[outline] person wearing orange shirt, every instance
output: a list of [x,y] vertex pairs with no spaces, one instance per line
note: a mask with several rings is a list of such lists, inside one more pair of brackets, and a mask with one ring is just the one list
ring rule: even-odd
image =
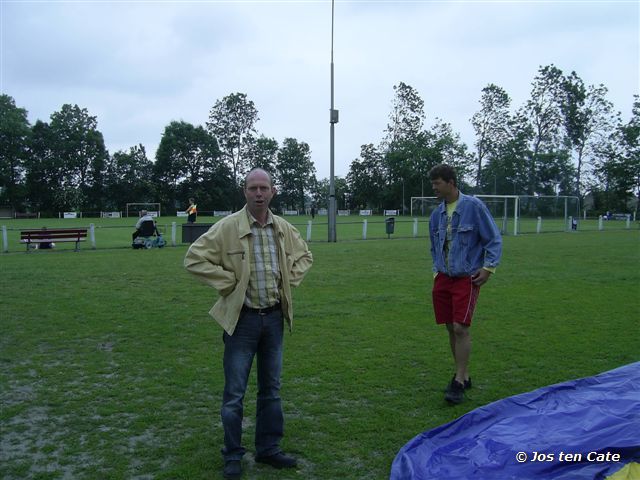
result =
[[196,222],[197,214],[197,206],[193,198],[189,198],[189,204],[190,204],[186,211],[188,215],[188,220],[187,218],[188,223],[194,223]]

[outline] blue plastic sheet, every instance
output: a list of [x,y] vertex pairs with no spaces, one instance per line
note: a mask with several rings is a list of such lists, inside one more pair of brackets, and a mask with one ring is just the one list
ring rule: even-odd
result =
[[392,463],[390,480],[505,479],[552,479],[556,480],[603,479],[619,470],[627,463],[640,461],[640,361],[596,376],[561,383],[504,399],[474,410],[454,421],[416,436],[401,449]]

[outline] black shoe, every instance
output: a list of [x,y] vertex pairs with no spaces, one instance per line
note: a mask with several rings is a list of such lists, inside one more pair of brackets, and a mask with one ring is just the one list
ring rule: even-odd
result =
[[[471,377],[468,380],[464,380],[464,388],[465,390],[473,388],[472,387]],[[444,392],[447,393],[450,391],[451,386],[451,382],[450,382],[445,389]],[[452,382],[455,381],[455,374],[452,378]]]
[[459,382],[454,379],[449,386],[445,395],[445,399],[448,403],[456,405],[462,403],[464,396],[464,388],[465,390],[464,384]]
[[241,462],[238,460],[229,460],[225,462],[223,473],[223,477],[226,479],[239,479],[242,473]]
[[263,463],[271,466],[278,469],[287,468],[293,468],[297,466],[297,461],[295,458],[288,456],[281,452],[270,456],[262,457],[256,457],[255,460],[258,463]]

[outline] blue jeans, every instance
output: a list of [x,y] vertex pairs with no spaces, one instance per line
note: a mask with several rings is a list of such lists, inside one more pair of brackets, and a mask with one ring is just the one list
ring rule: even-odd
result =
[[257,378],[258,386],[255,437],[256,456],[269,456],[280,452],[279,443],[283,436],[284,422],[280,394],[280,379],[282,367],[283,339],[283,319],[281,310],[277,310],[265,315],[249,312],[242,312],[233,335],[223,334],[223,340],[225,345],[223,362],[225,381],[221,414],[224,431],[224,446],[222,453],[225,461],[241,459],[245,452],[241,442],[242,433],[243,401],[254,356],[257,356]]

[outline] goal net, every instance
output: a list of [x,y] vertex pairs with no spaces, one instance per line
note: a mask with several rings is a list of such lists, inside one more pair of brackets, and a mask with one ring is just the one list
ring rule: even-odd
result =
[[[504,197],[500,197],[494,196],[490,198],[485,198],[481,195],[475,195],[480,198],[487,206],[502,234],[506,234],[510,225],[512,225],[513,219],[509,220],[509,211],[513,215],[516,196]],[[430,217],[432,211],[442,202],[435,197],[411,197],[411,215],[415,217]]]
[[[483,201],[489,210],[502,234],[513,234],[545,232],[559,232],[571,230],[571,219],[578,219],[580,215],[580,205],[578,197],[568,196],[539,196],[517,195],[473,195]],[[440,202],[436,197],[411,197],[411,215],[415,217],[422,216],[429,217]]]
[[580,202],[578,197],[574,196],[546,196],[542,195],[536,196],[523,196],[519,196],[517,217],[519,221],[518,226],[518,233],[534,233],[542,231],[547,232],[559,232],[571,230],[571,219],[580,219]]
[[435,197],[411,197],[410,211],[411,217],[429,217],[434,209],[439,205],[440,201]]
[[140,211],[145,210],[153,217],[157,217],[161,216],[161,203],[146,203],[126,203],[126,217],[141,217]]

